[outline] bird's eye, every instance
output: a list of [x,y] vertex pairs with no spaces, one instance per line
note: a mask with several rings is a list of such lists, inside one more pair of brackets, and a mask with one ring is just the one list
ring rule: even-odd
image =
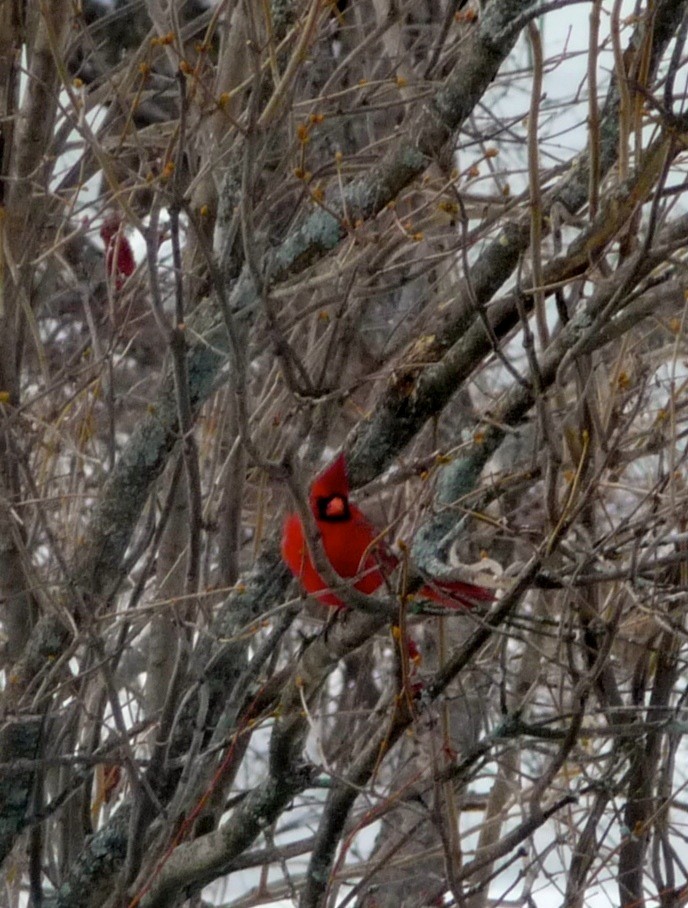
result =
[[327,498],[319,499],[318,504],[319,518],[323,520],[337,521],[349,519],[349,506],[346,497],[341,495],[334,495]]

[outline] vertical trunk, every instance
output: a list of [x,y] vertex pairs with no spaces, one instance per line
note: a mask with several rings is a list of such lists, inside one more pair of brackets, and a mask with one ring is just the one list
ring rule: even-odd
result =
[[[6,640],[5,657],[11,664],[21,654],[35,620],[35,606],[26,569],[22,515],[14,509],[20,498],[20,484],[16,445],[12,439],[17,425],[13,415],[20,402],[20,375],[26,310],[31,306],[35,240],[47,213],[47,191],[50,163],[49,146],[55,120],[59,81],[55,55],[61,53],[69,17],[69,2],[57,0],[31,15],[31,22],[22,22],[22,11],[18,3],[5,3],[0,6],[0,118],[3,124],[3,139],[0,151],[3,207],[0,219],[0,602]],[[18,72],[22,43],[26,43],[29,73],[23,103],[18,107]]]
[[162,538],[157,560],[158,597],[161,601],[151,622],[148,655],[146,694],[146,710],[149,717],[160,716],[171,686],[184,634],[181,617],[186,610],[183,598],[185,592],[189,534],[187,485],[185,470],[179,469],[171,480],[177,486],[172,490],[173,501],[168,523]]

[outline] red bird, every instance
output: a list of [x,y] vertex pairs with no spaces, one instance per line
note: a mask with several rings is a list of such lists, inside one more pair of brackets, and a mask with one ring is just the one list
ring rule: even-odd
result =
[[112,214],[104,221],[100,229],[100,235],[105,245],[106,265],[106,272],[109,278],[114,280],[115,291],[120,291],[127,279],[134,273],[136,266],[134,255],[129,241],[122,229],[121,222],[117,214]]
[[[322,539],[325,554],[338,575],[345,579],[358,577],[354,588],[366,594],[373,594],[397,566],[398,560],[380,539],[380,535],[358,507],[349,501],[349,485],[344,454],[340,454],[313,482],[309,495],[309,503]],[[284,523],[281,550],[283,559],[306,592],[326,605],[338,608],[346,607],[344,601],[332,591],[319,574],[310,556],[301,520],[297,514],[289,514]],[[453,609],[471,607],[480,602],[490,602],[495,598],[491,590],[460,581],[440,581],[423,585],[417,594]]]

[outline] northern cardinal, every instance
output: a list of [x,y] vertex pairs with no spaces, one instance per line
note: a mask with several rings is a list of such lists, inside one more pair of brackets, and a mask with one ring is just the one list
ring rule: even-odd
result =
[[104,221],[100,229],[100,235],[105,245],[106,263],[106,270],[108,277],[114,280],[114,284],[117,291],[121,290],[127,278],[133,274],[136,266],[134,255],[128,239],[122,229],[121,222],[117,214],[112,214]]
[[[340,454],[314,481],[309,491],[309,503],[322,539],[325,554],[338,575],[345,579],[359,577],[353,586],[365,594],[373,594],[397,566],[398,560],[381,539],[380,535],[358,507],[349,501],[349,485],[344,454]],[[345,607],[344,601],[331,590],[319,574],[310,556],[301,520],[297,514],[289,514],[284,522],[281,549],[283,559],[306,591],[324,604],[338,609]],[[432,600],[452,609],[469,608],[480,602],[491,602],[495,596],[489,589],[460,581],[428,581],[417,590],[419,596]]]

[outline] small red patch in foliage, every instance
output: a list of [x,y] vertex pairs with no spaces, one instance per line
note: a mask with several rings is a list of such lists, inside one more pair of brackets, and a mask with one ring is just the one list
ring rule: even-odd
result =
[[412,638],[407,637],[407,647],[409,660],[414,663],[419,664],[421,661],[421,654],[418,646]]
[[131,246],[122,228],[121,221],[116,215],[111,215],[103,224],[100,229],[100,235],[105,245],[106,269],[108,276],[113,278],[116,291],[121,290],[127,278],[135,271],[136,263]]

